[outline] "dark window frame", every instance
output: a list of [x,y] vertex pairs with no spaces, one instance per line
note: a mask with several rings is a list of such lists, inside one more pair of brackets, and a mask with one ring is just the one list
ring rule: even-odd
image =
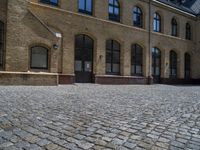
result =
[[188,40],[192,40],[192,36],[191,25],[188,23],[186,23],[186,37],[184,37]]
[[[160,14],[156,12],[154,13],[153,29],[154,29],[154,32],[161,32],[161,28],[162,28],[161,25],[162,24],[161,22],[162,22],[162,20]],[[159,29],[158,29],[158,25],[159,25]],[[158,29],[158,30],[157,30]]]
[[[143,12],[141,8],[137,6],[136,5],[133,9],[133,25],[136,27],[143,28]],[[137,18],[137,20],[134,20],[134,18]]]
[[79,6],[79,4],[81,0],[78,0],[78,10],[79,12],[84,14],[91,15],[92,17],[93,13],[93,0],[91,0],[91,11],[88,11],[86,7],[87,5],[88,0],[84,0],[84,9],[80,9]]
[[[177,78],[177,72],[178,74],[177,67],[178,69],[177,64],[178,66],[177,61],[177,53],[176,52],[172,50],[171,52],[170,50],[170,78]],[[175,70],[175,74],[174,75],[172,70]]]
[[[143,50],[142,46],[141,46],[138,44],[133,44],[131,47],[131,75],[134,76],[143,76]],[[141,72],[139,72],[141,73],[137,72],[137,68],[135,67],[140,66],[141,68]],[[132,71],[132,66],[134,66],[134,68]]]
[[[111,75],[120,75],[120,71],[121,59],[120,61],[121,56],[120,51],[121,53],[121,47],[120,43],[114,40],[110,39],[111,40],[107,40],[106,43],[106,74]],[[118,64],[119,66],[119,72],[114,72],[113,69],[114,67],[113,66],[114,64]],[[111,70],[109,73],[107,70],[107,64],[110,64]],[[118,53],[118,57],[115,61],[114,56],[114,52],[115,54]],[[117,46],[117,48],[114,48],[114,44],[118,45]],[[108,58],[108,57],[107,53],[108,55],[110,52],[110,58]],[[111,43],[111,45],[110,46],[107,44]],[[110,59],[110,62],[107,60]],[[118,58],[118,62],[117,60]],[[108,48],[109,47],[111,48]]]
[[[185,79],[190,79],[191,77],[191,55],[189,53],[185,53],[184,58],[184,69]],[[186,73],[189,72],[189,75]]]
[[40,0],[40,3],[42,3],[54,6],[58,6],[59,2],[59,0],[57,0],[57,2],[56,3],[51,1],[52,0]]
[[[44,70],[48,70],[49,68],[49,49],[46,47],[38,45],[34,46],[33,45],[30,49],[30,69]],[[33,67],[32,64],[32,49],[37,47],[41,47],[45,49],[47,53],[46,55],[47,57],[46,63],[46,67]]]
[[[109,16],[109,20],[117,22],[120,22],[120,16],[121,12],[120,8],[120,4],[118,0],[112,0],[113,3],[110,3],[110,0],[109,1],[108,12]],[[119,14],[117,16],[115,13],[115,9],[118,9]],[[109,8],[110,10],[110,6],[112,9],[112,13],[110,13]]]
[[174,17],[171,21],[171,35],[177,37],[178,35],[178,24],[175,18]]
[[0,51],[1,55],[0,55],[2,63],[1,61],[0,64],[0,69],[1,71],[4,67],[4,61],[5,57],[4,59],[5,47],[5,26],[4,21],[3,23],[0,19]]

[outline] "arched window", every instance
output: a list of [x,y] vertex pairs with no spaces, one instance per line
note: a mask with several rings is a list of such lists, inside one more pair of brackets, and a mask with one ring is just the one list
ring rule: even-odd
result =
[[93,0],[80,0],[78,1],[79,3],[78,7],[79,5],[79,12],[84,13],[90,15],[92,15],[93,7]]
[[133,24],[134,26],[142,28],[143,26],[143,14],[141,9],[140,8],[136,6],[136,7],[133,8]]
[[133,46],[132,44],[131,53],[131,74],[133,75],[137,75],[141,76],[142,75],[143,61],[143,49],[140,45],[136,44],[134,44]]
[[3,61],[4,51],[4,45],[5,47],[4,42],[4,23],[0,21],[0,69],[4,68],[3,67],[3,62],[4,60]]
[[117,41],[113,40],[107,40],[106,43],[106,73],[108,74],[119,75],[120,73],[120,45]]
[[154,13],[154,26],[153,24],[154,28],[154,31],[157,32],[161,32],[161,17],[158,13]]
[[118,0],[109,0],[109,20],[120,22],[120,5]]
[[191,70],[190,72],[191,68],[190,70],[191,65],[191,61],[190,54],[186,53],[185,54],[185,77],[186,79],[190,78],[190,76],[191,72],[190,74]]
[[186,38],[187,40],[191,40],[192,35],[191,28],[190,24],[188,23],[186,23]]
[[30,61],[30,68],[33,69],[48,69],[48,49],[44,47],[39,46],[35,46],[31,48],[31,52],[29,53],[31,53],[30,58],[31,56]]
[[177,29],[178,27],[177,22],[175,18],[173,18],[171,22],[172,31],[171,35],[173,36],[177,36],[178,34],[178,30]]
[[161,53],[160,49],[159,49],[155,47],[153,48],[152,49],[152,75],[155,77],[160,77],[161,73]]
[[177,56],[176,52],[172,51],[170,51],[170,77],[172,78],[176,78],[177,76]]
[[51,5],[58,6],[58,0],[40,0],[41,3],[50,4]]

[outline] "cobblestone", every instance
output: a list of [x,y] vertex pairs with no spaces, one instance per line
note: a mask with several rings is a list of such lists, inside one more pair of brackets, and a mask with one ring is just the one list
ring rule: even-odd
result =
[[158,85],[109,85],[87,84],[77,84],[53,87],[0,86],[0,150],[102,150],[161,150],[200,150],[200,88],[197,86],[180,86]]

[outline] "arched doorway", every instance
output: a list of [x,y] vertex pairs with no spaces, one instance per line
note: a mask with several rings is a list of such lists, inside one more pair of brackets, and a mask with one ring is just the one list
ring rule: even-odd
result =
[[93,39],[86,35],[82,34],[80,35],[76,35],[75,38],[75,81],[78,83],[90,83],[92,82],[93,74],[93,50],[94,44]]
[[154,82],[155,83],[160,83],[161,77],[161,52],[158,48],[154,47],[153,49],[152,47],[152,74]]

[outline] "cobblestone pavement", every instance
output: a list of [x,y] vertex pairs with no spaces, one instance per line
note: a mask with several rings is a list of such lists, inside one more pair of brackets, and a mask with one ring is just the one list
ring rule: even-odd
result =
[[78,84],[74,85],[70,85],[54,87],[44,87],[4,86],[0,86],[0,149],[7,150],[38,150],[42,149],[51,150],[98,150],[102,149],[109,150],[113,149],[120,150],[163,150],[167,149],[174,150],[191,149],[200,150],[200,87],[196,86],[143,85],[107,85],[85,84]]

